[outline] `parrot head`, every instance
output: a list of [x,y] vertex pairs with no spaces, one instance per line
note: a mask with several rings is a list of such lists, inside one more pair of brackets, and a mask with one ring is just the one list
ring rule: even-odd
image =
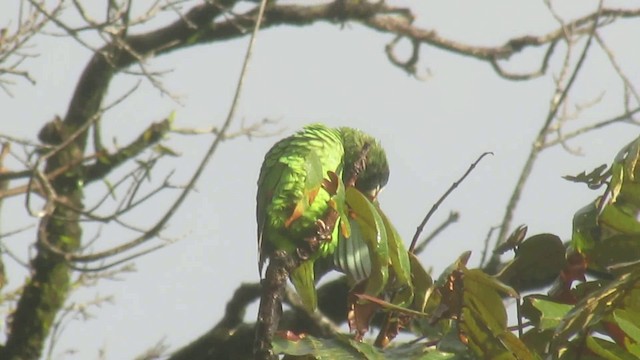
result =
[[344,152],[344,164],[343,181],[347,181],[351,178],[354,167],[354,163],[360,158],[363,147],[367,144],[370,148],[367,156],[365,169],[358,177],[355,184],[356,188],[371,199],[374,200],[381,189],[385,186],[388,181],[389,175],[389,168],[386,155],[379,141],[371,136],[359,130],[346,127],[339,128],[343,140]]

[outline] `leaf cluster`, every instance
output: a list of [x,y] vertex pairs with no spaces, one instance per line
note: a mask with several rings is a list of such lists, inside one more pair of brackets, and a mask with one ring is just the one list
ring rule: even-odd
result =
[[[640,137],[623,148],[608,169],[601,167],[589,173],[567,178],[597,188],[596,184],[608,184],[605,192],[586,207],[576,212],[572,240],[565,245],[557,235],[543,233],[527,237],[525,226],[518,228],[506,243],[496,247],[496,253],[513,252],[513,257],[496,275],[489,275],[481,269],[466,267],[471,252],[464,253],[434,281],[414,254],[406,250],[400,237],[378,203],[367,198],[354,188],[347,188],[346,196],[351,232],[349,237],[341,236],[335,258],[351,284],[349,324],[357,335],[338,334],[330,339],[303,334],[274,338],[274,350],[289,359],[503,359],[636,359],[640,357],[640,240],[640,177]],[[363,338],[371,323],[380,329],[375,341]],[[515,299],[517,313],[510,326],[507,305],[515,301],[504,299]],[[521,292],[546,286],[548,293],[534,292],[522,297]],[[391,342],[399,333],[403,333],[401,340]]]

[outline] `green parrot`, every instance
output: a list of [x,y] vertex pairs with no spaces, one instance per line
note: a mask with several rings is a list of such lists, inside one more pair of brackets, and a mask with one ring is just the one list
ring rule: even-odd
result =
[[340,214],[339,220],[342,224],[326,230],[331,233],[329,239],[320,243],[290,274],[290,279],[306,307],[311,311],[315,310],[317,303],[315,284],[314,265],[316,260],[326,258],[333,253],[337,245],[339,231],[347,231],[349,221],[345,221],[344,182],[351,178],[355,163],[360,158],[363,147],[369,145],[365,170],[357,178],[355,188],[373,200],[388,180],[389,170],[385,153],[378,140],[360,131],[349,127],[331,128],[321,124],[311,124],[291,136],[276,143],[265,156],[259,176],[256,208],[259,257],[259,271],[261,275],[264,263],[275,250],[283,250],[290,254],[308,246],[305,240],[314,236],[327,213],[332,208]]

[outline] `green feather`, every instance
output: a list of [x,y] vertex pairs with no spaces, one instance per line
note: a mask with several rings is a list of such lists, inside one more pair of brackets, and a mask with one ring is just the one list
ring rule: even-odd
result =
[[[365,144],[371,145],[365,170],[359,177],[355,185],[359,190],[373,198],[388,179],[389,173],[386,157],[378,141],[358,130],[347,128],[332,129],[320,124],[313,124],[305,127],[300,131],[276,143],[266,155],[261,168],[258,185],[256,214],[258,227],[257,231],[258,245],[260,253],[259,270],[262,275],[262,267],[266,259],[276,250],[283,250],[291,254],[299,247],[306,245],[305,239],[315,235],[317,220],[324,218],[330,207],[339,212],[341,225],[334,228],[330,240],[321,243],[318,251],[302,262],[300,266],[291,272],[290,277],[305,305],[311,310],[315,309],[316,303],[314,264],[315,260],[328,258],[334,252],[337,245],[339,232],[348,237],[350,232],[345,201],[343,181],[350,178],[353,162],[358,160]],[[323,182],[330,181],[329,172],[335,173],[341,180],[336,194],[330,194],[323,186]]]
[[312,312],[317,308],[317,297],[315,289],[315,284],[314,263],[311,261],[303,261],[297,268],[292,271],[290,278],[306,309]]
[[389,169],[386,155],[379,141],[372,137],[356,129],[345,127],[341,127],[340,130],[343,140],[345,155],[344,163],[350,165],[345,167],[345,173],[343,178],[346,182],[351,175],[351,171],[353,168],[353,163],[357,161],[365,144],[368,144],[370,147],[364,172],[358,176],[355,187],[363,193],[369,195],[375,196],[380,189],[385,186],[388,181],[389,175]]
[[[264,261],[274,250],[284,250],[291,253],[304,244],[304,239],[313,235],[316,230],[316,221],[324,216],[329,206],[331,195],[321,186],[329,171],[341,174],[344,151],[340,133],[321,124],[314,124],[305,127],[295,134],[276,143],[266,155],[261,170],[258,182],[257,205],[256,212],[258,227],[258,241],[260,253],[259,267],[261,274]],[[299,293],[308,300],[315,297],[313,270],[313,260],[331,253],[336,241],[323,242],[316,254],[304,262],[301,269],[296,272],[296,286]]]

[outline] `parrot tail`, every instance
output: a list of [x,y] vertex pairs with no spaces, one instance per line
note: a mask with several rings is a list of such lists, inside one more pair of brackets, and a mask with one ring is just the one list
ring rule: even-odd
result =
[[317,296],[315,287],[314,270],[314,261],[304,261],[290,273],[290,278],[305,308],[310,312],[314,312],[317,306]]

